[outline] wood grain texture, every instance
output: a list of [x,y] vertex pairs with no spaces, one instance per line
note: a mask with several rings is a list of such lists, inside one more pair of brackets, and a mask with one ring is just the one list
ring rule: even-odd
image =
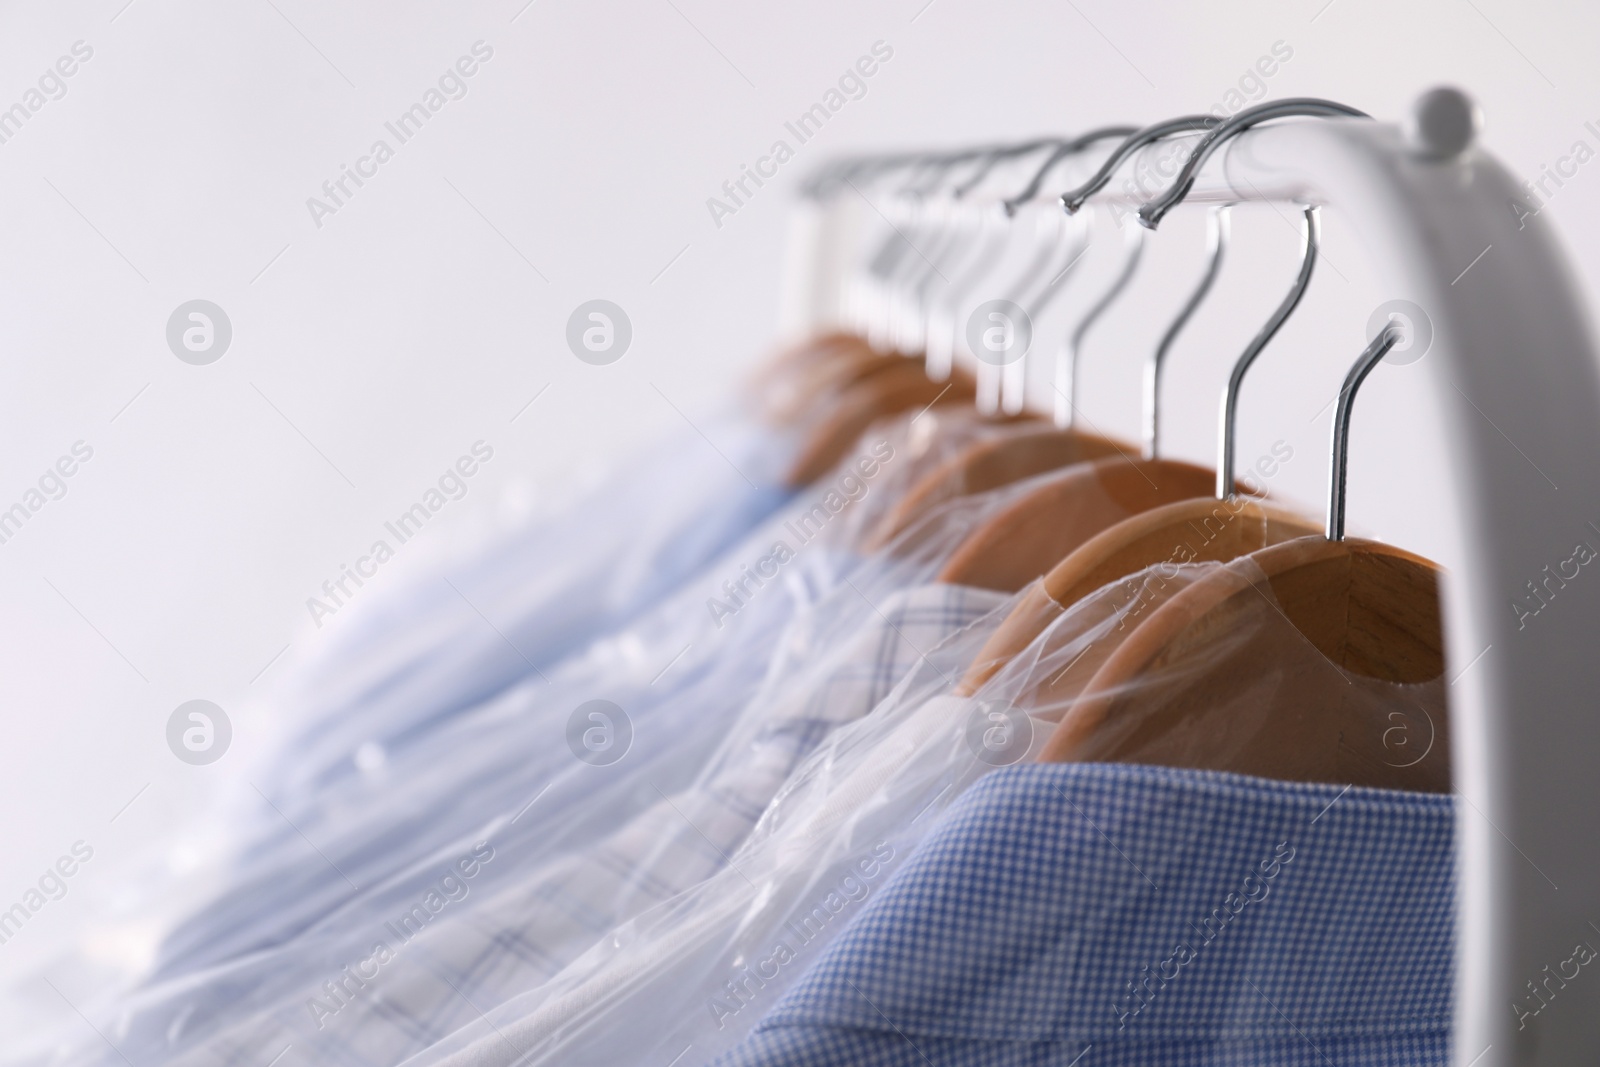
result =
[[939,580],[1014,593],[1043,575],[1089,539],[1126,518],[1158,506],[1209,494],[1214,480],[1213,472],[1191,464],[1169,460],[1128,459],[1118,456],[1075,465],[1048,479],[974,530],[955,551],[939,575]]
[[1318,525],[1303,516],[1238,496],[1228,501],[1200,497],[1160,506],[1121,521],[1094,536],[1056,565],[994,634],[964,676],[959,691],[969,695],[1034,640],[1063,611],[1106,586],[1153,566],[1200,562],[1227,562],[1274,543],[1315,533]]
[[1102,437],[1025,422],[1004,435],[976,443],[938,467],[910,489],[881,522],[868,540],[868,549],[882,547],[942,503],[961,497],[998,488],[1053,470],[1125,452],[1134,453],[1137,447],[1118,443]]
[[792,486],[806,486],[824,475],[845,457],[868,428],[879,419],[933,405],[974,404],[976,393],[972,377],[958,371],[947,381],[932,381],[927,377],[921,361],[894,357],[885,360],[889,365],[847,387],[804,434],[802,444],[785,480]]
[[[1041,760],[1135,762],[1228,771],[1282,779],[1444,792],[1450,789],[1449,726],[1435,564],[1391,546],[1365,541],[1330,542],[1316,536],[1286,541],[1250,554],[1259,569],[1231,568],[1216,571],[1157,604],[1104,662],[1072,701],[1042,753]],[[1049,704],[1053,695],[1042,689],[1034,698]]]

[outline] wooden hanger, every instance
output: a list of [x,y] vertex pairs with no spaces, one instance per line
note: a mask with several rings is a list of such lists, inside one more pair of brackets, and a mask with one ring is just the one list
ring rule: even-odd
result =
[[[1358,385],[1401,337],[1392,323],[1368,346],[1347,377],[1335,411],[1327,535],[1294,538],[1249,554],[1254,567],[1231,567],[1213,572],[1156,607],[1105,660],[1047,742],[1044,760],[1128,760],[1223,770],[1288,779],[1446,792],[1449,786],[1449,719],[1441,680],[1445,667],[1436,564],[1377,541],[1343,539],[1349,414]],[[1412,688],[1406,705],[1376,696],[1381,685],[1357,686],[1348,676]],[[1253,679],[1271,688],[1251,696],[1247,714],[1240,707],[1241,681]],[[1416,746],[1397,759],[1396,728],[1417,732]]]
[[[803,433],[802,445],[786,479],[793,486],[806,485],[823,475],[845,456],[874,421],[915,408],[973,402],[977,393],[970,375],[957,371],[931,379],[924,358],[893,355],[861,356],[858,351],[852,360],[834,360],[793,390],[794,398],[789,417],[798,420],[809,414],[814,419]],[[892,249],[902,254],[910,244],[897,232],[898,241],[886,244],[877,259]],[[893,257],[878,264],[885,277],[893,275]],[[875,333],[872,321],[863,324],[869,336]],[[885,336],[880,342],[887,348],[893,340]],[[876,352],[864,342],[858,343],[869,352]],[[934,264],[923,257],[931,271]]]
[[[969,695],[1036,639],[1064,610],[1107,585],[1163,563],[1227,562],[1265,547],[1317,532],[1315,523],[1298,514],[1239,496],[1226,501],[1198,498],[1160,506],[1124,520],[1095,535],[1061,561],[1028,593],[980,652],[958,686],[958,694]],[[1086,661],[1081,667],[1087,672],[1094,664]]]
[[1212,471],[1182,461],[1133,459],[1118,456],[1073,466],[1044,478],[1038,486],[979,525],[957,548],[938,575],[940,581],[1014,593],[1045,573],[1094,536],[1133,514],[1207,493],[1215,479]]
[[803,368],[820,359],[824,359],[835,349],[859,346],[864,346],[864,342],[856,335],[841,329],[831,329],[796,340],[780,348],[761,363],[755,375],[758,381],[774,375],[782,374],[797,368]]
[[835,332],[818,336],[788,347],[766,362],[751,379],[750,388],[763,417],[772,424],[789,426],[815,410],[821,399],[886,361],[860,338],[850,334]]
[[1227,500],[1196,498],[1171,504],[1131,517],[1098,535],[1058,564],[1044,579],[1043,590],[1058,603],[1068,607],[1103,586],[1147,568],[1165,563],[1226,562],[1284,541],[1318,533],[1316,522],[1293,512],[1237,496]]
[[[1062,611],[1107,584],[1164,562],[1226,561],[1284,539],[1313,532],[1314,526],[1296,516],[1234,495],[1233,465],[1236,400],[1244,375],[1308,285],[1315,254],[1315,216],[1308,217],[1305,259],[1295,284],[1275,315],[1240,356],[1225,388],[1219,446],[1219,477],[1216,497],[1180,500],[1128,518],[1097,534],[1056,564],[1037,587],[1032,588],[974,661],[959,686],[961,693],[973,693],[1006,663],[1023,651]],[[1159,451],[1160,382],[1165,361],[1177,337],[1215,283],[1229,241],[1228,212],[1225,205],[1210,212],[1208,265],[1198,284],[1147,361],[1144,378],[1143,455],[1153,459]],[[1074,677],[1087,677],[1110,650],[1103,642],[1085,652],[1082,662],[1074,666]],[[1090,184],[1062,200],[1079,203],[1110,178],[1109,164]],[[1177,121],[1204,125],[1204,117]],[[1159,125],[1139,136],[1165,131]]]
[[[1333,542],[1312,536],[1285,542],[1250,555],[1260,573],[1230,568],[1217,571],[1155,606],[1108,657],[1067,710],[1039,758],[1044,761],[1131,761],[1226,771],[1283,779],[1445,792],[1449,791],[1449,721],[1442,684],[1421,686],[1440,679],[1444,665],[1435,565],[1376,541]],[[1363,678],[1418,687],[1412,703],[1397,706],[1352,683],[1332,666]],[[1315,653],[1294,648],[1296,638],[1308,642]],[[1243,636],[1219,655],[1230,634]],[[1245,697],[1252,681],[1261,692]],[[1406,745],[1395,744],[1398,728]]]
[[[1220,209],[1211,216],[1211,247],[1208,268],[1149,360],[1145,390],[1146,455],[1138,459],[1105,457],[1065,469],[983,524],[959,547],[939,576],[944,580],[1014,592],[1049,571],[1092,538],[1125,519],[1151,509],[1206,495],[1216,475],[1196,465],[1155,457],[1153,444],[1160,368],[1175,339],[1210,289],[1219,269],[1226,242],[1226,216]],[[1058,370],[1058,421],[1069,425],[1073,418],[1077,354],[1087,330],[1127,286],[1138,263],[1142,244],[1132,237],[1122,273],[1081,322],[1064,351]],[[1276,327],[1269,323],[1241,360],[1246,364],[1265,344]],[[1086,446],[1122,451],[1115,443],[1099,437]],[[1027,447],[1042,453],[1043,440],[1011,446],[1026,456]],[[1067,437],[1056,444],[1062,453],[1085,444]]]
[[934,405],[973,404],[977,393],[970,375],[958,370],[946,381],[929,380],[922,361],[895,356],[883,358],[885,367],[845,388],[828,406],[808,432],[785,480],[792,486],[805,486],[823,475],[842,459],[874,422],[889,416]]
[[1010,485],[1041,473],[1117,454],[1117,443],[1097,435],[1066,432],[1032,422],[1025,422],[997,436],[975,443],[937,467],[911,488],[883,518],[866,543],[870,550],[884,547],[934,508],[952,499]]

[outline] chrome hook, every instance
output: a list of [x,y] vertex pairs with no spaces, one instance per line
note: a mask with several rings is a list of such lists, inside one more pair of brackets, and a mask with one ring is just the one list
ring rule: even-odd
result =
[[1224,121],[1214,115],[1196,115],[1161,122],[1133,132],[1115,149],[1092,178],[1082,186],[1061,195],[1060,202],[1067,215],[1075,214],[1089,198],[1106,186],[1117,169],[1138,150],[1158,140],[1181,133],[1209,130]]
[[1016,195],[1002,201],[1001,205],[1007,216],[1014,215],[1021,206],[1034,198],[1050,170],[1064,158],[1082,151],[1100,141],[1115,137],[1125,138],[1136,132],[1136,128],[1129,126],[1111,126],[1096,129],[1076,138],[1059,143],[1039,167],[1028,184]]
[[1261,104],[1239,112],[1210,130],[1196,146],[1170,189],[1139,208],[1138,214],[1140,225],[1150,229],[1156,228],[1164,216],[1185,198],[1192,189],[1199,169],[1221,144],[1240,133],[1263,122],[1282,117],[1371,118],[1366,113],[1339,103],[1315,98],[1293,98]]
[[975,172],[964,182],[952,189],[952,195],[958,199],[964,198],[969,192],[980,184],[1000,161],[1017,157],[1048,147],[1058,147],[1067,142],[1065,138],[1040,138],[991,149]]
[[[1071,242],[1066,246],[1065,269],[1052,275],[1046,275],[1043,269],[1050,257],[1048,252],[1032,265],[1013,288],[1016,292],[1015,302],[1027,309],[1030,315],[1037,315],[1059,291],[1055,284],[1075,265],[1087,246],[1088,236],[1084,230],[1081,241]],[[1050,170],[1063,159],[1088,149],[1098,142],[1114,137],[1125,137],[1133,127],[1114,126],[1095,129],[1077,137],[1061,141],[1038,168],[1026,186],[1015,195],[1000,201],[1006,218],[1012,218],[1021,206],[1034,198]],[[1036,294],[1028,294],[1025,288],[1033,278],[1044,278]]]
[[1347,374],[1337,401],[1332,430],[1328,509],[1324,535],[1328,541],[1343,541],[1345,537],[1345,519],[1348,460],[1349,426],[1355,394],[1365,379],[1376,366],[1403,337],[1401,328],[1391,320],[1368,345]]
[[[895,346],[903,352],[922,351],[931,377],[939,380],[948,375],[948,361],[942,341],[934,341],[929,322],[936,317],[928,301],[929,288],[934,288],[936,277],[947,289],[952,283],[940,268],[948,268],[960,260],[979,237],[975,229],[949,225],[938,235],[924,264],[910,263],[911,270],[900,286],[904,312],[901,329],[896,332]],[[951,204],[959,203],[961,191],[975,186],[996,159],[1036,149],[1040,142],[1028,142],[1022,145],[1003,145],[951,152],[936,162],[940,180],[957,164],[976,158],[980,160],[979,167],[965,180],[952,187]],[[918,189],[908,186],[906,192],[921,197],[942,183],[937,180]],[[939,357],[928,360],[934,348],[942,350]]]
[[1320,219],[1318,206],[1309,206],[1304,209],[1301,265],[1296,279],[1281,303],[1235,363],[1223,392],[1220,418],[1216,494],[1219,501],[1233,497],[1236,483],[1234,478],[1236,414],[1238,396],[1245,373],[1298,305],[1309,285],[1320,248]]
[[1144,231],[1136,227],[1124,227],[1126,252],[1122,268],[1109,287],[1088,311],[1058,352],[1056,371],[1055,425],[1064,429],[1070,428],[1074,422],[1078,359],[1083,341],[1089,330],[1125,290],[1131,281],[1142,257]]
[[1196,288],[1147,360],[1144,375],[1143,422],[1143,458],[1156,459],[1158,449],[1160,382],[1165,360],[1176,339],[1210,291],[1219,273],[1230,236],[1229,205],[1222,205],[1212,209],[1208,219],[1208,264]]
[[[942,295],[930,302],[926,332],[925,357],[930,377],[941,379],[948,375],[956,348],[955,309],[1001,259],[1005,250],[1007,233],[1003,220],[1013,216],[1008,210],[999,221],[987,216],[971,235],[970,243],[977,246],[977,254],[957,276],[944,282]],[[1030,188],[1034,189],[1055,162],[1108,136],[1117,135],[1112,128],[1091,131],[1076,138],[1039,139],[985,150],[981,163],[966,181],[952,189],[952,197],[960,199],[984,180],[998,161],[1054,146],[1049,159],[1040,167]],[[1036,274],[1041,274],[1048,259],[1046,254],[1023,280],[1009,289],[1018,289]],[[1047,299],[1055,294],[1052,285],[1066,272],[1059,272],[1047,281],[1038,295]],[[1082,248],[1069,248],[1068,267],[1073,265]],[[1006,202],[1019,202],[1032,194],[1026,192]]]

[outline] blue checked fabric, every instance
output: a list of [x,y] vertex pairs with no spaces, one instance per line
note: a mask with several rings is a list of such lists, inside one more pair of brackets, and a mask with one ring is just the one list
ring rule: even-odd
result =
[[981,779],[944,814],[940,825],[739,1047],[717,1061],[718,1067],[916,1067],[1032,1065],[1207,1067],[1447,1064],[1451,1021],[1454,809],[1451,797],[1261,780],[1217,773],[1124,765],[1043,764],[1004,768]]
[[672,793],[655,792],[655,802],[594,846],[559,861],[461,916],[431,925],[397,952],[379,982],[315,1024],[307,997],[338,1008],[338,1003],[313,987],[280,1010],[246,1020],[182,1057],[181,1063],[254,1065],[262,1048],[290,1044],[310,1062],[376,1066],[398,1063],[475,1019],[484,1010],[543,982],[625,920],[702,882],[727,864],[797,765],[834,729],[869,713],[938,644],[1011,601],[1006,595],[974,588],[935,584],[906,589],[875,605],[855,634],[827,654],[803,687],[788,686],[746,718],[754,728],[731,737],[692,786]]

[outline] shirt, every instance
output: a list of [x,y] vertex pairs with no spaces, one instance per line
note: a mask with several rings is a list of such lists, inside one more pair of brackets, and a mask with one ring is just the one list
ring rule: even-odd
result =
[[705,434],[687,427],[618,471],[569,511],[511,532],[450,565],[434,569],[398,588],[351,602],[356,614],[327,635],[322,653],[287,673],[275,689],[274,718],[285,721],[277,755],[253,774],[265,793],[282,803],[334,775],[353,772],[349,759],[362,745],[393,747],[430,724],[478,704],[521,678],[549,669],[569,654],[635,618],[723,553],[789,498],[780,473],[794,447],[793,438],[729,414],[700,419]]
[[1128,765],[1044,764],[997,770],[967,791],[924,842],[736,1051],[718,1060],[719,1067],[824,1065],[1089,1063],[1100,1065],[1276,1064],[1447,1064],[1453,983],[1453,804],[1450,796],[1272,781],[1225,774]]
[[[747,533],[785,540],[794,548],[820,537],[833,546],[854,546],[925,473],[978,439],[1001,432],[997,426],[963,413],[930,411],[898,417],[872,428],[851,455],[820,481],[797,492],[780,487],[780,469],[796,448],[792,437],[729,415],[704,421],[707,433],[682,434],[590,496],[577,512],[503,541],[461,568],[412,585],[366,614],[359,640],[348,639],[284,685],[274,715],[303,725],[285,733],[281,755],[256,776],[265,794],[280,802],[309,798],[330,780],[353,773],[357,753],[386,756],[397,746],[426,744],[436,724],[494,695],[521,678],[543,673],[590,642],[624,626],[697,575],[711,573],[717,582],[743,577],[737,565],[730,576],[719,564],[749,547]],[[741,561],[755,567],[759,555]]]
[[[857,723],[870,734],[887,734],[879,744],[860,745],[860,736],[834,746],[841,729],[808,764],[815,796],[793,796],[793,782],[773,806],[794,811],[781,828],[755,835],[714,878],[645,914],[608,937],[544,988],[514,999],[408,1062],[408,1066],[481,1067],[534,1064],[643,1062],[707,1047],[707,1033],[720,1033],[726,1021],[709,1002],[731,981],[742,981],[749,963],[785,928],[836,887],[848,887],[862,863],[877,855],[882,870],[933,821],[924,814],[938,807],[950,784],[982,766],[963,745],[956,754],[946,744],[979,705],[962,697],[942,696],[922,700],[924,685],[902,681],[893,701],[905,715],[893,723]],[[894,845],[884,840],[885,826],[893,827]]]
[[[697,688],[717,694],[717,707],[736,708],[768,666],[775,640],[799,606],[818,604],[862,561],[849,548],[910,484],[990,426],[929,412],[874,429],[836,471],[763,523],[646,616],[549,669],[392,747],[374,770],[327,779],[312,789],[278,797],[251,789],[243,799],[256,813],[255,825],[231,825],[228,839],[244,842],[213,903],[190,914],[166,941],[156,977],[171,978],[285,941],[318,917],[337,913],[358,889],[399,873],[431,843],[437,848],[519,804],[550,779],[552,761],[566,756],[565,746],[526,748],[534,717],[565,716],[580,703],[600,696],[626,707],[630,717]],[[999,504],[1001,493],[947,505],[906,537],[917,542],[852,578],[873,597],[927,578],[970,527]],[[605,800],[577,793],[571,799],[590,810],[590,827],[608,825],[592,816]],[[257,902],[270,893],[281,905],[263,910]],[[847,592],[845,603],[858,610],[857,597]],[[488,785],[511,782],[492,796]],[[532,821],[556,805],[545,802]]]
[[[811,652],[803,678],[788,681],[745,715],[693,785],[670,794],[655,789],[657,801],[607,838],[453,920],[429,926],[423,934],[400,944],[394,926],[373,928],[373,938],[392,945],[394,960],[366,968],[378,975],[371,987],[344,979],[335,997],[311,982],[287,1005],[186,1056],[214,1063],[249,1065],[263,1046],[291,1044],[309,1059],[378,1065],[396,1063],[477,1018],[476,1005],[493,1005],[541,983],[619,923],[700,883],[721,869],[751,831],[798,763],[838,726],[866,715],[929,650],[1008,603],[1009,597],[991,591],[936,584],[908,589],[871,606],[856,633],[829,650],[810,648],[838,622],[814,618],[784,643],[791,653]],[[1000,619],[986,620],[987,633]]]
[[[672,674],[701,672],[699,681],[667,702],[675,709],[662,723],[652,716],[656,740],[646,746],[641,732],[635,747],[650,764],[628,763],[630,779],[650,792],[617,786],[608,794],[596,791],[591,768],[572,765],[562,745],[538,740],[525,716],[540,706],[519,695],[516,710],[503,706],[485,718],[503,737],[498,745],[486,734],[459,746],[449,736],[473,724],[466,719],[416,755],[418,772],[437,783],[428,789],[392,765],[396,788],[391,801],[370,809],[377,823],[352,822],[352,814],[328,804],[304,814],[324,817],[350,841],[350,847],[327,848],[314,821],[306,832],[320,843],[315,857],[304,856],[285,874],[262,877],[255,888],[225,897],[207,924],[237,944],[264,922],[283,927],[286,909],[329,916],[297,939],[314,941],[309,951],[286,944],[299,961],[286,970],[278,952],[243,956],[239,965],[206,971],[210,992],[201,995],[176,967],[161,978],[165,992],[149,990],[134,1021],[118,1023],[124,1048],[147,1047],[168,1057],[219,1025],[234,1026],[220,1011],[235,1020],[272,1007],[291,992],[303,1007],[307,981],[324,974],[339,974],[351,947],[339,931],[365,930],[360,915],[399,914],[424,889],[448,836],[440,836],[452,812],[482,820],[493,815],[492,834],[513,865],[492,864],[490,881],[508,882],[534,859],[554,857],[611,826],[646,802],[672,794],[675,763],[692,768],[700,763],[683,756],[687,742],[725,732],[728,713],[713,710],[734,707],[764,670],[780,681],[803,671],[839,626],[836,616],[872,617],[887,594],[910,580],[926,580],[971,525],[1005,502],[1002,494],[948,505],[918,534],[914,550],[869,565],[841,566],[821,546],[801,551],[785,570],[782,584],[814,587],[804,597],[759,590],[726,626],[746,638],[698,656],[687,656]],[[775,656],[771,640],[750,638],[757,618],[793,615],[795,599],[812,605],[804,638],[781,643]],[[552,759],[567,766],[549,797],[530,803]],[[609,662],[639,642],[607,640],[585,658]],[[383,883],[398,854],[419,856],[418,867]],[[500,776],[523,784],[519,792],[503,786],[495,803],[486,802],[485,790]],[[475,753],[476,774],[452,758],[452,752]],[[359,915],[351,912],[352,883],[362,886]],[[270,892],[281,906],[263,912],[258,903]],[[335,943],[316,943],[324,931],[335,932]],[[413,1037],[429,1036],[432,1030],[412,1028]],[[306,853],[305,839],[288,843]],[[191,925],[187,936],[198,940],[202,934]],[[688,729],[670,726],[675,715]],[[750,803],[747,818],[760,814]],[[377,879],[379,891],[364,888]],[[647,720],[635,715],[640,730]],[[821,592],[831,581],[833,594]],[[653,642],[664,651],[671,643]],[[558,708],[563,718],[571,704]]]
[[[536,996],[518,998],[418,1057],[408,1067],[594,1063],[704,1062],[735,1046],[885,883],[882,875],[916,852],[943,807],[986,773],[1037,754],[1078,683],[1071,680],[1079,666],[1124,639],[1152,587],[1198,579],[1224,565],[1195,563],[1168,574],[1158,568],[1101,590],[1063,612],[1025,651],[1012,658],[969,700],[937,695],[937,688],[905,684],[867,719],[835,732],[791,782],[732,864],[705,885],[635,919],[585,955]],[[1261,627],[1289,626],[1272,605],[1263,601]],[[1078,804],[1103,828],[1116,825],[1105,810]],[[1260,683],[1254,675],[1238,678],[1241,700]],[[1042,685],[1055,695],[1041,707],[1034,696]],[[1069,1062],[1073,1055],[1041,1054],[1049,1061]],[[1325,803],[1340,797],[1336,787],[1322,794]],[[1174,837],[1196,839],[1190,827]],[[1232,634],[1215,637],[1225,648]]]

